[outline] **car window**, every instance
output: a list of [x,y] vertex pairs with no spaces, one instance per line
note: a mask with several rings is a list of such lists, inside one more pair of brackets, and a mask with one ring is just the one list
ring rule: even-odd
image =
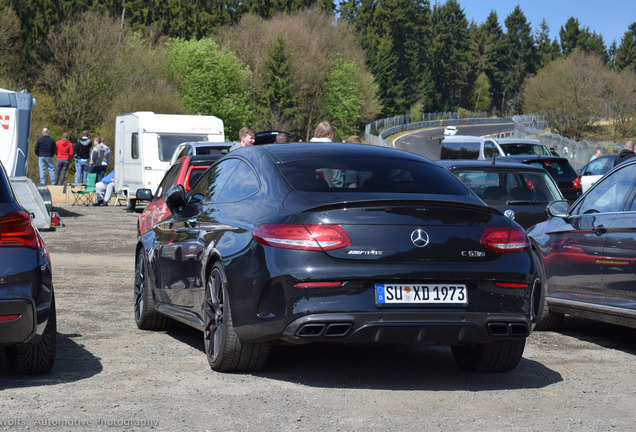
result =
[[479,142],[442,142],[441,156],[440,159],[477,159],[479,158],[481,143]]
[[182,161],[179,161],[169,168],[164,177],[158,186],[156,191],[154,195],[154,199],[164,198],[170,186],[173,185],[175,181],[182,164]]
[[542,145],[526,143],[509,143],[501,144],[500,142],[500,146],[506,155],[550,155],[549,151]]
[[484,143],[484,157],[488,158],[492,158],[495,155],[499,155],[499,152],[494,143],[490,141]]
[[203,200],[210,201],[215,201],[220,192],[231,174],[238,164],[239,160],[234,158],[230,158],[216,164],[209,168],[201,178],[192,188],[189,195],[190,197],[190,203],[196,204],[202,202]]
[[366,192],[390,192],[436,194],[467,195],[468,191],[455,177],[442,167],[428,163],[398,159],[340,157],[338,158],[317,158],[291,161],[279,164],[279,169],[291,186],[298,190],[305,191]]
[[207,166],[191,166],[188,177],[186,180],[186,184],[184,185],[187,191],[198,181],[208,168]]
[[530,163],[530,165],[541,167],[545,169],[553,178],[560,177],[576,177],[576,173],[572,167],[567,161],[555,160],[538,160]]
[[241,161],[233,171],[224,186],[216,201],[217,202],[236,202],[244,199],[258,192],[259,188],[259,182],[255,173],[246,162]]
[[463,182],[483,200],[488,203],[495,204],[511,201],[528,201],[546,203],[557,200],[562,199],[558,188],[546,173],[533,171],[499,172],[490,172],[478,169],[453,170],[454,175]]
[[604,178],[591,189],[582,201],[572,210],[571,214],[574,215],[594,213],[600,213],[617,212],[623,209],[626,200],[633,186],[636,175],[636,165],[630,165]]
[[583,175],[602,175],[605,171],[606,160],[596,160],[595,158],[595,160],[589,163],[583,170]]

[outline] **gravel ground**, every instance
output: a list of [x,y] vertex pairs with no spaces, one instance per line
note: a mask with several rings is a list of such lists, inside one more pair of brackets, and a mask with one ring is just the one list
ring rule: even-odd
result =
[[70,430],[317,431],[504,431],[541,431],[575,429],[579,431],[635,431],[636,330],[568,317],[561,332],[535,332],[529,337],[523,360],[514,371],[503,374],[476,374],[459,371],[447,347],[431,346],[399,349],[310,345],[274,348],[266,371],[253,374],[223,374],[210,371],[205,357],[201,332],[182,326],[166,332],[138,331],[133,318],[134,249],[137,213],[126,212],[120,207],[63,207],[58,208],[66,226],[53,232],[42,233],[52,258],[58,315],[58,352],[55,366],[49,374],[41,376],[13,376],[6,371],[6,358],[0,356],[0,430]]

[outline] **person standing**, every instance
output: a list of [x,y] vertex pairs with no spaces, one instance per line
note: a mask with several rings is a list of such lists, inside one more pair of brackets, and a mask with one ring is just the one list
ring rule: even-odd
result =
[[95,147],[94,147],[90,157],[90,164],[89,173],[97,173],[97,181],[101,181],[103,177],[110,162],[111,154],[109,147],[104,144],[104,137],[99,137],[94,140]]
[[56,153],[56,143],[54,139],[50,137],[48,128],[43,128],[41,137],[36,140],[35,147],[35,153],[38,157],[39,170],[40,184],[45,184],[45,172],[48,168],[49,176],[52,186],[56,184],[55,168],[53,161],[53,157]]
[[88,137],[88,131],[84,130],[82,133],[82,137],[78,139],[74,147],[74,155],[76,171],[75,180],[76,184],[86,183],[86,179],[88,171],[89,158],[90,158],[91,141]]
[[57,163],[55,173],[55,177],[57,180],[56,185],[63,185],[66,173],[70,164],[70,160],[73,155],[73,145],[69,139],[69,134],[65,132],[62,136],[62,138],[56,142],[56,147]]
[[232,151],[242,147],[250,146],[254,145],[255,139],[255,131],[248,127],[243,127],[239,132],[239,142],[235,142],[231,147],[229,151]]
[[616,166],[625,161],[635,156],[636,154],[634,150],[635,146],[633,141],[629,140],[631,141],[627,141],[625,145],[623,150],[615,157],[614,162],[614,166]]

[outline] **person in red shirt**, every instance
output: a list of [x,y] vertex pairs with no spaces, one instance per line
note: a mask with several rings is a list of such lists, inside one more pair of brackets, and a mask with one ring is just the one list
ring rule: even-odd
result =
[[73,155],[73,145],[69,139],[69,134],[65,132],[62,136],[62,138],[56,142],[57,149],[56,153],[57,157],[57,162],[55,174],[55,178],[57,179],[56,185],[63,185],[66,173],[70,164],[70,160]]

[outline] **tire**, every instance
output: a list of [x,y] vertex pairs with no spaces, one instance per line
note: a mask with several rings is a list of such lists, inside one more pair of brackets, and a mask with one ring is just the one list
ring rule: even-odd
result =
[[48,321],[43,333],[40,337],[37,345],[19,345],[7,348],[7,360],[12,372],[18,374],[43,374],[49,372],[54,365],[56,354],[57,332],[55,302],[52,298]]
[[234,331],[228,293],[227,280],[221,264],[217,262],[213,267],[207,280],[205,302],[203,306],[204,320],[204,341],[206,356],[211,368],[216,371],[229,372],[250,372],[264,369],[269,353],[269,343],[249,343],[241,341]]
[[462,346],[453,346],[451,347],[454,358],[460,367],[465,370],[475,372],[506,372],[515,368],[521,360],[525,346],[525,338],[518,340],[505,340]]
[[148,330],[162,330],[168,328],[170,323],[170,319],[164,315],[156,312],[151,290],[149,284],[149,280],[147,262],[145,251],[141,249],[138,254],[135,270],[134,295],[134,315],[135,321],[139,329]]
[[534,330],[541,331],[549,331],[558,330],[562,325],[564,318],[564,314],[550,311],[549,307],[545,299],[547,291],[547,281],[543,264],[537,253],[533,249],[532,255],[537,267],[541,281],[541,291],[539,311],[534,328]]

